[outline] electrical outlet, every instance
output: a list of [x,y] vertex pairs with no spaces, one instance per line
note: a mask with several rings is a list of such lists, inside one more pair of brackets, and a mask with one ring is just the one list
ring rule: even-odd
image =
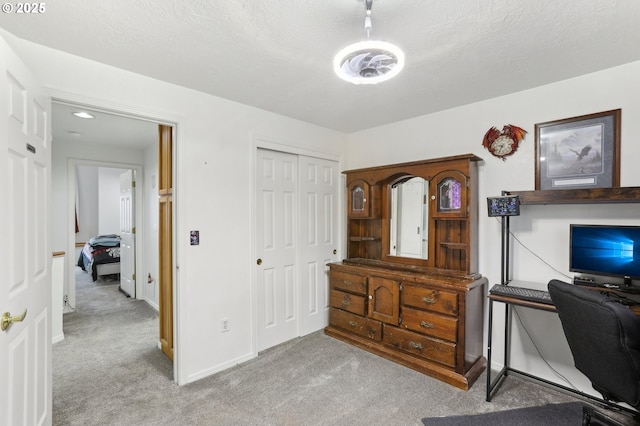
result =
[[229,320],[228,318],[223,318],[221,321],[221,332],[223,332],[224,333],[230,331]]

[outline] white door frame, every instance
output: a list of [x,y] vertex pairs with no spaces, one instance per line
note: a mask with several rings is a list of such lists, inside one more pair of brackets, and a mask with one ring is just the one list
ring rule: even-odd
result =
[[[252,326],[252,346],[251,353],[253,357],[257,356],[258,340],[258,324],[257,311],[258,307],[257,290],[257,271],[255,267],[256,263],[256,234],[257,230],[256,223],[257,218],[256,205],[256,193],[257,189],[256,180],[257,155],[258,149],[264,149],[297,155],[313,157],[337,162],[339,169],[342,169],[342,156],[330,152],[307,149],[286,142],[280,141],[276,138],[257,134],[251,134],[251,172],[250,181],[251,191],[250,209],[251,219],[251,228],[250,257],[247,264],[251,266],[251,314],[253,317],[251,322]],[[338,210],[339,214],[338,223],[338,235],[342,237],[345,224],[344,219],[341,214],[343,210],[345,191],[345,182],[342,178],[339,184],[338,201]],[[340,238],[336,256],[341,260],[344,247],[342,243],[344,238]]]
[[[178,246],[178,233],[180,218],[184,216],[185,207],[180,204],[180,184],[184,181],[183,170],[186,170],[183,164],[185,145],[179,142],[183,140],[183,128],[184,118],[176,113],[160,112],[141,108],[130,105],[125,105],[101,99],[89,98],[82,95],[45,87],[45,90],[53,102],[66,103],[85,107],[94,110],[109,113],[171,126],[173,130],[173,186],[174,190],[173,201],[173,245],[172,249],[174,266],[173,273],[173,318],[174,342],[173,381],[179,385],[186,384],[188,379],[187,370],[183,360],[187,357],[180,356],[182,347],[180,336],[186,335],[186,330],[182,329],[181,313],[180,304],[183,300],[181,293],[179,267],[181,259],[181,253]],[[72,248],[75,254],[75,241]]]
[[[68,186],[67,191],[68,196],[67,217],[67,237],[68,253],[72,253],[67,260],[67,276],[69,304],[74,308],[76,305],[76,291],[75,266],[77,263],[75,240],[75,225],[73,212],[76,208],[76,166],[86,166],[111,168],[135,171],[137,182],[136,186],[135,211],[135,220],[138,227],[135,237],[136,241],[144,241],[144,234],[146,226],[144,222],[144,215],[142,201],[144,198],[143,165],[112,162],[106,162],[94,160],[74,159],[69,159],[67,167],[68,174],[67,179]],[[136,244],[136,261],[136,271],[145,271],[144,256],[142,249],[141,244]],[[142,295],[144,290],[143,283],[144,279],[136,279],[136,295]]]

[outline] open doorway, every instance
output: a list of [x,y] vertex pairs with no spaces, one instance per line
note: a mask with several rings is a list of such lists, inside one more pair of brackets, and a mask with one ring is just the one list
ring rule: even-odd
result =
[[[75,168],[76,176],[75,209],[72,213],[75,218],[75,235],[77,267],[91,276],[92,281],[118,280],[120,291],[129,297],[153,300],[153,295],[137,293],[136,284],[136,205],[136,185],[138,171],[130,168],[109,167],[81,164],[77,164]],[[71,299],[64,307],[67,312],[77,305]],[[145,263],[154,263],[152,258],[145,258]]]
[[[58,200],[53,203],[52,220],[55,230],[51,238],[56,246],[56,241],[69,252],[63,295],[71,308],[75,299],[75,285],[76,245],[85,244],[86,237],[77,241],[76,222],[77,201],[76,180],[76,167],[94,167],[108,169],[124,168],[136,174],[135,187],[136,196],[133,221],[135,225],[135,273],[134,282],[135,290],[131,295],[137,299],[143,299],[157,310],[161,309],[159,301],[158,256],[161,242],[158,237],[158,166],[159,122],[59,101],[54,101],[52,107],[53,146],[52,191]],[[78,119],[73,114],[82,110],[95,118]],[[171,238],[169,252],[174,252]],[[173,131],[173,126],[164,126]]]

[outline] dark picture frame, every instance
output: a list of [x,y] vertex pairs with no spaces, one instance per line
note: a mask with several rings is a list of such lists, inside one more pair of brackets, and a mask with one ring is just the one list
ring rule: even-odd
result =
[[544,190],[586,188],[605,188],[620,187],[620,132],[621,108],[597,113],[542,123],[535,124],[535,190]]

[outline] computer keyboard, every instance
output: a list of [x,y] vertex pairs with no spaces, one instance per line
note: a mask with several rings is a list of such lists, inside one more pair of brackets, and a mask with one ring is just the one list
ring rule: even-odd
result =
[[550,295],[547,291],[526,288],[507,285],[496,284],[491,288],[490,293],[529,301],[553,305]]

